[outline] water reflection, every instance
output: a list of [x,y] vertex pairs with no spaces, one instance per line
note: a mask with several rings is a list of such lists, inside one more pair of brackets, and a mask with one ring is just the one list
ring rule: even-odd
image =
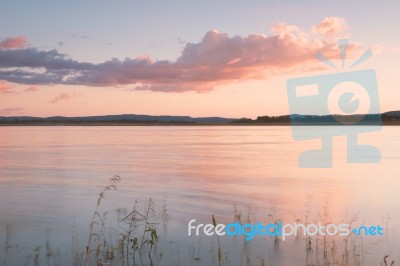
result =
[[[271,216],[289,222],[299,219],[319,220],[325,214],[335,221],[349,221],[357,219],[369,224],[382,223],[382,218],[390,214],[390,223],[395,224],[400,223],[399,194],[400,185],[397,167],[400,143],[398,127],[385,127],[382,131],[362,140],[372,142],[381,149],[383,157],[381,164],[346,164],[345,139],[334,140],[334,167],[327,169],[306,169],[297,167],[297,157],[300,152],[319,145],[318,141],[297,142],[292,139],[290,127],[217,127],[0,127],[0,229],[10,223],[18,233],[17,242],[29,236],[27,247],[43,240],[45,228],[52,227],[55,245],[70,249],[71,243],[71,226],[75,225],[78,233],[84,237],[99,192],[110,177],[118,173],[122,178],[118,191],[107,196],[106,206],[113,210],[120,208],[131,208],[135,199],[146,201],[150,196],[161,210],[164,203],[168,206],[169,220],[168,238],[177,245],[192,241],[187,236],[187,222],[194,217],[199,221],[210,222],[211,213],[215,215],[219,222],[231,222],[234,218],[234,206],[253,219],[266,219]],[[388,246],[375,244],[374,249],[384,252]],[[225,245],[230,245],[227,239]]]

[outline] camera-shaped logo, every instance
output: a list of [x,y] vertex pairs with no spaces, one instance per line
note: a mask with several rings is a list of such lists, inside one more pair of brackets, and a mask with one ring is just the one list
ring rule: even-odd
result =
[[[331,74],[297,78],[287,80],[287,91],[293,138],[299,140],[321,139],[321,149],[305,151],[299,155],[299,166],[303,168],[325,168],[332,167],[332,139],[336,136],[347,136],[347,163],[379,163],[381,159],[380,150],[373,146],[358,144],[357,138],[359,133],[378,131],[382,128],[377,82],[375,70],[366,70],[343,72]],[[340,40],[339,44],[342,57],[342,67],[344,62],[347,40]],[[373,54],[368,50],[351,66],[353,67]],[[327,65],[335,67],[329,60],[319,53],[317,57]]]

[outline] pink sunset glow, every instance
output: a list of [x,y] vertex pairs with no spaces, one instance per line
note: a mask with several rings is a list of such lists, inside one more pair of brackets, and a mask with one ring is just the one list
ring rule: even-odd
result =
[[[217,115],[235,117],[287,113],[285,89],[285,79],[291,76],[309,75],[328,70],[325,66],[314,57],[319,51],[333,61],[341,59],[337,43],[340,38],[349,37],[352,29],[342,17],[326,17],[306,29],[296,25],[282,22],[273,24],[270,28],[270,34],[253,33],[246,36],[234,35],[216,30],[210,30],[197,42],[186,42],[175,60],[165,60],[155,59],[150,55],[142,55],[131,58],[127,57],[123,60],[114,58],[98,63],[80,61],[56,49],[51,50],[27,46],[26,37],[4,38],[0,43],[0,92],[8,98],[2,97],[6,108],[21,108],[36,115],[66,115],[135,113],[189,115],[201,116],[206,115]],[[355,59],[366,49],[365,45],[350,38],[347,50],[347,59]],[[23,95],[28,92],[34,92],[35,102]],[[388,49],[379,44],[372,44],[382,52]],[[384,84],[390,83],[391,78],[386,78]],[[51,107],[45,104],[58,104]],[[70,109],[71,105],[80,107]],[[389,105],[385,109],[392,109]]]

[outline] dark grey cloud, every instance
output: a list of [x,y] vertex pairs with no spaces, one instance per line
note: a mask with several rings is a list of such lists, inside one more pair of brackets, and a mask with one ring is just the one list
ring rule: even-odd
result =
[[0,50],[0,68],[26,67],[35,68],[39,68],[43,67],[49,70],[84,70],[95,67],[90,63],[84,63],[80,62],[70,59],[64,54],[59,53],[57,50],[43,51],[39,50],[35,48],[27,48],[23,49],[12,49]]

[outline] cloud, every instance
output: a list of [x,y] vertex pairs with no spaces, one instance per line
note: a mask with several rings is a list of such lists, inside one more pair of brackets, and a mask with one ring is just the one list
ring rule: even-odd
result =
[[15,92],[11,90],[15,87],[13,85],[4,80],[0,80],[0,93],[13,93]]
[[[11,93],[21,93],[19,92],[14,90],[15,86],[15,85],[8,82],[4,80],[0,80],[0,93],[10,94]],[[39,90],[40,89],[36,86],[30,86],[23,91],[26,92],[35,92]]]
[[35,92],[39,90],[40,89],[36,86],[31,86],[27,88],[26,87],[25,92]]
[[21,48],[25,47],[27,42],[26,38],[22,36],[18,36],[20,37],[14,37],[6,38],[0,42],[0,49],[6,49]]
[[339,33],[344,31],[347,27],[345,22],[343,18],[335,17],[326,17],[318,24],[313,27],[313,30],[318,33],[326,34],[330,35]]
[[4,109],[0,109],[0,115],[5,116],[20,114],[21,114],[21,112],[25,109],[21,108],[2,108]]
[[87,39],[90,38],[86,35],[74,34],[71,36],[75,38]]
[[[261,79],[273,74],[283,73],[294,67],[300,67],[305,70],[314,68],[315,56],[317,52],[321,52],[328,58],[339,58],[339,50],[334,36],[346,28],[345,21],[341,18],[332,17],[324,19],[309,30],[303,30],[297,26],[281,23],[274,25],[271,30],[272,35],[252,34],[244,37],[240,36],[233,36],[213,30],[206,33],[200,42],[185,44],[179,57],[174,61],[153,61],[150,56],[144,55],[133,59],[127,58],[123,60],[113,59],[97,64],[76,61],[55,50],[43,51],[33,48],[5,50],[0,50],[0,79],[22,84],[39,85],[67,84],[69,85],[106,86],[135,85],[137,90],[149,90],[167,92],[175,92],[194,91],[201,92],[213,90],[217,86],[221,84],[252,79]],[[356,43],[350,43],[346,51],[350,58],[360,46]]]
[[0,52],[0,68],[26,67],[27,68],[45,68],[46,70],[55,72],[64,70],[73,71],[87,70],[95,66],[90,63],[81,63],[77,61],[70,59],[65,55],[60,53],[56,50],[45,51],[41,51],[35,48],[26,48],[24,49],[2,50]]
[[67,93],[62,93],[57,96],[53,98],[48,102],[53,104],[58,102],[61,101],[67,100],[71,98],[76,96],[75,94]]

